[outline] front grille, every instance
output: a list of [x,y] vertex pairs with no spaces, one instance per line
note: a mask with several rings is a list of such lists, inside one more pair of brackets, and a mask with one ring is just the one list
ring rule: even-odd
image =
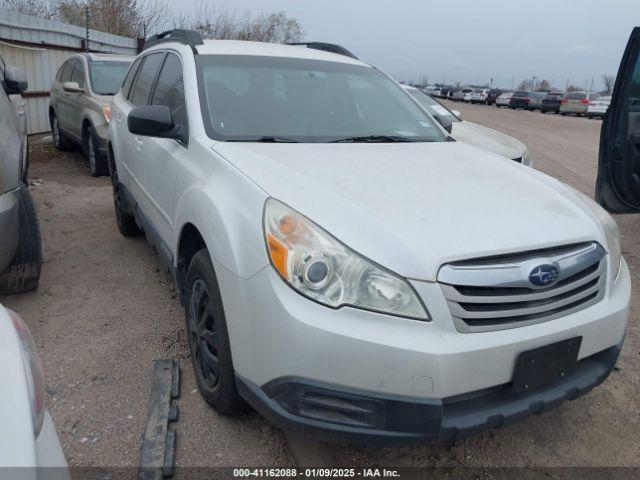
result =
[[[473,260],[448,264],[440,269],[438,279],[457,329],[462,332],[478,332],[513,328],[551,320],[583,309],[601,300],[605,292],[606,270],[606,257],[604,249],[596,243],[584,243],[577,245]],[[529,281],[529,275],[538,265],[555,265],[560,272],[557,281],[548,287],[537,287]]]

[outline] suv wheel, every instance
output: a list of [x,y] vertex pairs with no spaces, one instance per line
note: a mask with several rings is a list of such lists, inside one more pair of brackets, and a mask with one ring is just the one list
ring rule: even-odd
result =
[[59,121],[55,113],[52,113],[50,121],[51,125],[53,140],[55,147],[61,150],[66,150],[70,149],[72,145],[61,130],[59,125]]
[[120,232],[123,236],[128,237],[136,236],[142,233],[135,220],[134,216],[130,214],[122,197],[122,193],[118,181],[117,173],[114,172],[112,182],[115,213],[117,225]]
[[99,149],[97,135],[94,128],[92,126],[87,129],[85,141],[87,155],[89,162],[90,170],[92,177],[98,177],[106,175],[108,172],[106,158],[101,154]]
[[12,263],[4,272],[0,273],[0,294],[14,294],[32,291],[38,288],[42,262],[42,254],[41,237],[34,202],[27,188],[23,186],[20,190],[19,221],[19,243],[16,255]]
[[195,254],[188,268],[186,283],[186,327],[191,359],[195,373],[198,389],[205,400],[220,413],[226,415],[236,414],[246,410],[247,405],[237,392],[229,339],[222,300],[214,270],[208,251],[204,249]]

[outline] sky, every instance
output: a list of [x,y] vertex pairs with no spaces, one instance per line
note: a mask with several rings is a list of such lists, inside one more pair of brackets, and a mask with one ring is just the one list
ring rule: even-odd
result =
[[[242,14],[248,12],[255,14],[281,11],[299,20],[305,30],[305,40],[342,44],[366,62],[375,65],[400,81],[419,82],[426,78],[431,83],[440,82],[470,84],[487,84],[494,78],[494,86],[506,88],[516,87],[523,79],[548,79],[557,88],[565,88],[567,81],[581,87],[590,86],[593,78],[594,89],[602,89],[602,74],[615,75],[632,27],[640,24],[640,0],[454,0],[239,0],[214,2],[218,9]],[[194,13],[201,0],[180,0],[179,7],[184,14]]]

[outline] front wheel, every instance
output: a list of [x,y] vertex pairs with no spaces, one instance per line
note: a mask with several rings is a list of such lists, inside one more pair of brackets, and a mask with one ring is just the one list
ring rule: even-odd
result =
[[131,237],[139,235],[142,233],[136,222],[135,217],[128,211],[118,179],[117,173],[113,171],[112,178],[112,183],[114,204],[117,226],[121,234],[126,237]]
[[203,397],[215,410],[224,415],[231,415],[243,412],[247,409],[247,404],[238,394],[224,309],[218,283],[210,256],[206,249],[202,249],[194,255],[187,270],[186,287],[187,304],[185,309],[187,334],[191,359],[195,374],[198,388]]
[[100,177],[108,174],[107,162],[105,156],[100,153],[98,137],[93,126],[87,129],[85,141],[88,160],[89,160],[90,172],[93,177]]

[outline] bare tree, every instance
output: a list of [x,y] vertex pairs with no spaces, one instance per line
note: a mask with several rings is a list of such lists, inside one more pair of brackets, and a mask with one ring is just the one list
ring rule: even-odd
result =
[[539,81],[536,87],[536,91],[541,92],[547,92],[551,91],[551,86],[549,81],[545,79]]
[[165,0],[86,0],[57,0],[57,17],[62,21],[76,25],[85,26],[85,5],[89,6],[89,21],[91,28],[113,34],[131,37],[144,36],[148,33],[162,29],[166,24],[169,13],[169,7]]
[[531,81],[529,80],[525,80],[521,81],[517,88],[517,90],[530,90],[531,88]]
[[569,84],[566,89],[567,92],[577,91],[581,91],[582,89],[579,87],[573,84]]
[[217,10],[214,5],[201,0],[194,15],[190,16],[180,13],[173,23],[173,28],[187,28],[197,30],[206,38],[215,39],[236,39],[278,43],[289,43],[299,41],[304,35],[303,30],[298,20],[287,16],[283,11],[267,14],[262,14],[254,18],[248,12],[242,15],[237,15],[234,11],[222,10]]
[[615,82],[615,77],[610,75],[602,75],[602,80],[605,87],[604,95],[610,95],[612,94]]
[[47,0],[0,0],[0,8],[4,8],[21,13],[47,19],[55,18],[55,10],[51,2]]

